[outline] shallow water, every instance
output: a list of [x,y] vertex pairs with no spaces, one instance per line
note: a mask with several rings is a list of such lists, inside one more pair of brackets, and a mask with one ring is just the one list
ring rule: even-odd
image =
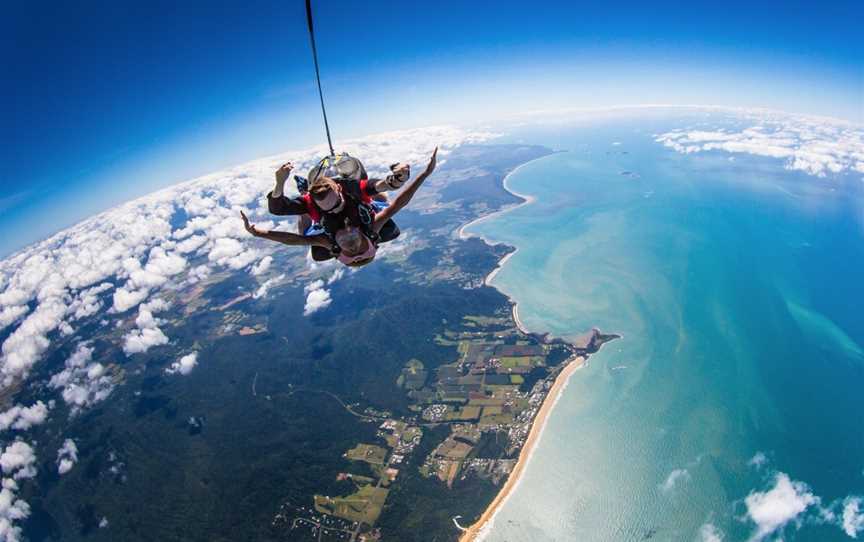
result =
[[[864,494],[864,320],[859,309],[864,296],[864,185],[858,178],[822,179],[784,170],[779,160],[721,154],[679,155],[653,141],[651,134],[676,125],[681,119],[603,122],[578,128],[527,129],[511,139],[543,143],[569,150],[525,165],[507,179],[510,189],[538,197],[535,202],[470,226],[466,232],[519,247],[492,283],[518,302],[520,317],[528,329],[568,337],[596,327],[625,335],[592,358],[590,365],[570,379],[521,482],[497,516],[487,541],[640,540],[695,540],[705,522],[718,527],[729,540],[748,539],[755,527],[745,519],[743,499],[752,491],[769,489],[778,470],[806,483],[825,505],[851,494]],[[799,540],[849,540],[839,528],[807,520],[800,530],[787,529],[788,538]],[[769,459],[761,468],[748,463],[759,451]]]

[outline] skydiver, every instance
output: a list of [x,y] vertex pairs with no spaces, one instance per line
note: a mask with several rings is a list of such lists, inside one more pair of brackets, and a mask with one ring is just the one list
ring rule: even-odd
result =
[[434,171],[437,163],[437,147],[436,147],[425,170],[412,181],[396,196],[391,204],[374,215],[369,233],[346,219],[342,227],[338,229],[332,238],[324,233],[305,235],[273,230],[260,230],[248,220],[247,216],[241,211],[245,229],[254,236],[268,239],[288,245],[318,247],[331,253],[334,241],[337,249],[336,256],[346,266],[359,267],[370,263],[375,257],[380,238],[376,239],[386,224],[392,221],[392,217],[407,205],[428,176]]
[[[354,176],[339,175],[333,166],[326,168],[327,158],[310,172],[310,185],[304,178],[296,177],[301,195],[291,199],[284,195],[284,185],[293,170],[293,163],[287,162],[275,171],[276,185],[268,195],[268,205],[270,213],[278,215],[299,215],[296,232],[301,235],[314,235],[323,233],[329,236],[332,246],[336,231],[344,227],[346,223],[360,227],[369,226],[375,214],[385,206],[387,201],[385,191],[399,189],[410,176],[409,164],[399,163],[391,166],[391,173],[384,179],[365,179],[365,170],[358,160],[345,156],[358,170]],[[391,220],[381,228],[377,242],[386,242],[395,239],[400,233],[397,225]],[[316,261],[330,260],[334,255],[329,246],[311,245],[311,256]],[[324,174],[332,171],[333,176],[329,177]]]

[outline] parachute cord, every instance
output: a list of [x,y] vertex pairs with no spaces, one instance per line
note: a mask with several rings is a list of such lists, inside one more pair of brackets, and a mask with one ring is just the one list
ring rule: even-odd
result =
[[311,4],[311,0],[306,0],[305,4],[306,8],[307,21],[315,69],[317,84],[326,133],[331,156],[335,155],[332,143],[326,112],[321,84],[314,33],[312,13]]

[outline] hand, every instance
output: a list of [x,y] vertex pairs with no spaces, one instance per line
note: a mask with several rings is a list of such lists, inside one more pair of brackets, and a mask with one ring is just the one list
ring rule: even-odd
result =
[[281,166],[276,170],[275,175],[277,183],[284,183],[289,177],[294,167],[293,163],[289,161]]
[[424,175],[428,176],[435,170],[437,162],[437,155],[438,147],[436,146],[424,173]]
[[390,166],[392,173],[393,184],[393,188],[397,188],[410,178],[410,165],[405,163],[397,163]]
[[245,230],[255,237],[261,236],[264,232],[259,231],[255,225],[250,223],[249,219],[243,211],[240,211],[241,217],[243,221]]

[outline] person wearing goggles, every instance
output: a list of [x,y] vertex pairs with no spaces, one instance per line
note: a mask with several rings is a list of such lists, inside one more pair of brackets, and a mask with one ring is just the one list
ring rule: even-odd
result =
[[[347,224],[354,225],[368,230],[375,214],[387,205],[386,191],[397,190],[410,178],[410,165],[402,163],[390,165],[391,173],[384,179],[347,178],[343,176],[330,177],[325,175],[327,171],[319,166],[311,183],[307,185],[307,180],[296,176],[300,196],[292,198],[284,196],[284,185],[295,167],[289,161],[275,171],[276,185],[268,195],[268,208],[273,215],[298,215],[297,233],[303,235],[327,234],[331,239],[331,246],[327,248],[315,245],[310,248],[314,261],[323,261],[336,257],[333,250],[335,233]],[[395,223],[391,220],[381,228],[377,241],[385,242],[395,239],[401,233]],[[366,170],[360,165],[363,178]]]
[[[385,224],[392,222],[392,218],[409,203],[424,181],[434,172],[437,162],[437,147],[436,147],[425,170],[412,181],[393,199],[392,203],[375,214],[368,232],[346,220],[336,232],[333,238],[339,250],[335,254],[339,261],[348,266],[357,267],[367,264],[374,260],[380,240],[376,239],[380,234]],[[282,243],[291,246],[301,246],[320,247],[329,251],[333,243],[330,236],[324,233],[307,235],[275,230],[263,230],[250,223],[246,215],[241,210],[241,216],[245,228],[251,235]],[[345,198],[335,189],[331,187],[327,195],[316,199],[316,204],[335,209],[346,205]],[[309,187],[311,193],[315,188],[315,183]]]

